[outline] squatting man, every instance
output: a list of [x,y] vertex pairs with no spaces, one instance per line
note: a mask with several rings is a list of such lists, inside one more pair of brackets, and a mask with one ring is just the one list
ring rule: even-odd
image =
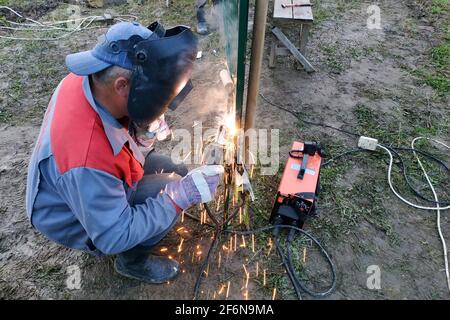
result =
[[[179,264],[174,260],[151,254],[151,250],[173,227],[182,211],[195,204],[206,202],[213,198],[223,170],[222,166],[203,166],[188,172],[185,166],[174,164],[170,158],[156,153],[152,147],[156,137],[167,129],[163,114],[169,109],[175,109],[192,87],[189,79],[197,53],[197,41],[190,29],[180,26],[166,30],[158,23],[145,27],[136,22],[122,22],[112,26],[99,40],[92,50],[71,54],[66,57],[66,64],[70,72],[60,83],[53,93],[29,164],[26,197],[27,215],[33,227],[53,241],[70,248],[85,251],[94,255],[117,255],[114,265],[116,271],[125,276],[150,283],[164,283],[179,274]],[[143,148],[151,149],[144,158]]]

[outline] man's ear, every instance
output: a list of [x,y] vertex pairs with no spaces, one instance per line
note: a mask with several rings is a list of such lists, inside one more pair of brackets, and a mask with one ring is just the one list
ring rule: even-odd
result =
[[130,89],[130,82],[127,78],[123,77],[118,77],[114,82],[114,89],[118,95],[124,98],[128,98],[128,96]]

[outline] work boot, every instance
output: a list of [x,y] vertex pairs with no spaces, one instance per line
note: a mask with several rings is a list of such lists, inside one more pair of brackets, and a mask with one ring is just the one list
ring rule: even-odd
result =
[[179,265],[177,261],[170,259],[166,257],[150,255],[149,252],[149,248],[141,247],[136,247],[117,256],[114,266],[116,271],[123,276],[142,281],[153,284],[159,284],[164,283],[176,277],[179,272]]
[[197,33],[201,35],[205,35],[208,34],[208,27],[206,22],[198,22],[197,27]]

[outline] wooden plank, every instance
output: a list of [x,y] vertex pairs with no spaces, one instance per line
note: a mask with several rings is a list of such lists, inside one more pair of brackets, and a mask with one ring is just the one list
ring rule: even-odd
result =
[[292,7],[286,8],[282,8],[281,4],[292,4],[292,0],[275,0],[274,3],[274,9],[273,18],[280,19],[293,19],[293,9]]
[[286,46],[294,57],[301,63],[307,73],[316,71],[313,67],[309,62],[298,50],[284,34],[279,28],[275,27],[272,29],[272,33],[282,42],[284,46]]
[[[312,22],[313,18],[312,7],[294,7],[293,10],[293,19]],[[310,0],[293,0],[293,4],[311,4]]]

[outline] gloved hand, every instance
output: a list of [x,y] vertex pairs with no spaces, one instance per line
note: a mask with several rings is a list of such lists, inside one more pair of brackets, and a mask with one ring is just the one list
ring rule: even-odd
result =
[[222,165],[207,165],[195,169],[191,171],[184,177],[178,181],[172,182],[166,185],[165,192],[173,201],[179,207],[184,210],[195,204],[204,203],[211,201],[216,190],[220,180],[220,175],[225,171]]

